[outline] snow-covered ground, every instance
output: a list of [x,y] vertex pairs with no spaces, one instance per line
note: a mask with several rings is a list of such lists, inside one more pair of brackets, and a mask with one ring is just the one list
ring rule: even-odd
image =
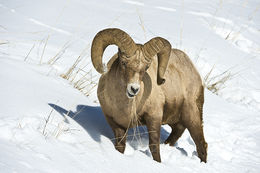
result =
[[[260,2],[256,0],[235,0],[217,1],[199,0],[195,1],[189,0],[176,1],[168,0],[159,1],[151,0],[101,0],[95,1],[73,0],[29,0],[25,1],[13,0],[6,1],[0,0],[0,117],[0,172],[121,172],[259,172],[260,166]],[[90,62],[90,54],[89,50],[92,39],[98,31],[110,27],[117,27],[129,33],[136,42],[144,43],[155,36],[160,36],[169,40],[173,46],[183,50],[189,55],[203,77],[214,67],[211,78],[226,71],[231,74],[231,78],[225,83],[225,87],[216,95],[207,90],[205,91],[204,124],[205,137],[209,145],[208,150],[208,163],[201,163],[195,152],[195,145],[186,130],[174,148],[161,143],[161,150],[162,164],[153,161],[148,148],[148,138],[145,128],[140,127],[138,132],[130,131],[124,156],[113,148],[113,133],[107,124],[97,101],[95,88],[87,98],[72,86],[70,82],[60,77],[70,68],[79,55],[83,55],[85,63]],[[165,125],[161,131],[161,142],[169,135],[169,128]],[[106,59],[115,52],[115,46],[105,51]],[[90,64],[85,68],[92,70],[93,76],[97,74]],[[54,57],[60,57],[51,66],[49,62]],[[98,76],[92,80],[99,80]]]

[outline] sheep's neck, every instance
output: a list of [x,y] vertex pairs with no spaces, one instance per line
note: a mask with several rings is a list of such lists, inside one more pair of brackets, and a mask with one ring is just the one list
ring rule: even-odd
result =
[[[117,109],[123,114],[125,114],[121,116],[126,116],[134,122],[136,122],[138,118],[137,113],[137,109],[138,103],[140,99],[139,98],[141,94],[140,92],[138,95],[131,99],[128,98],[126,94],[126,84],[122,85],[122,81],[120,81],[120,79],[124,79],[124,74],[118,65],[116,70],[110,74],[111,78],[114,82],[111,84],[114,85],[112,88],[117,88],[118,90],[116,99],[113,99],[116,105],[117,105]],[[119,86],[121,87],[118,87]],[[121,104],[118,104],[119,103]]]

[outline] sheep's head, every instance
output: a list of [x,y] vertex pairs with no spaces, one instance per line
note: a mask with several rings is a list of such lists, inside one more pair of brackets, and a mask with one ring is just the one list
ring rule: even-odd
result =
[[102,60],[103,53],[107,46],[114,44],[118,46],[119,50],[118,52],[119,62],[119,67],[124,74],[124,78],[120,79],[126,84],[126,94],[128,98],[132,98],[138,94],[143,75],[150,65],[153,57],[156,55],[158,56],[157,85],[162,85],[165,81],[164,76],[170,55],[171,47],[170,43],[166,40],[162,38],[158,37],[152,39],[143,45],[136,44],[128,34],[123,31],[119,29],[114,28],[112,29],[106,29],[99,32],[95,37],[92,43],[91,52],[91,56],[92,62],[96,70],[100,73],[104,73],[104,70]]
[[122,83],[122,84],[126,84],[126,94],[128,98],[132,98],[136,95],[138,94],[140,88],[140,84],[145,73],[145,72],[149,67],[151,63],[151,59],[145,59],[143,54],[142,47],[143,46],[139,45],[138,44],[137,49],[134,54],[130,57],[128,58],[124,53],[123,54],[119,48],[118,54],[119,60],[119,65],[120,71],[124,77],[124,78],[121,79]]

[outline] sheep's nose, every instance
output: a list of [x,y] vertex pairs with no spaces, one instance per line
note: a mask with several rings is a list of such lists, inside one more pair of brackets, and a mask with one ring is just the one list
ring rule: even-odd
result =
[[137,95],[140,90],[140,85],[137,83],[131,83],[127,85],[127,93],[126,93],[128,97],[128,98],[132,98]]
[[139,87],[137,87],[131,86],[131,90],[133,94],[135,94],[139,91]]

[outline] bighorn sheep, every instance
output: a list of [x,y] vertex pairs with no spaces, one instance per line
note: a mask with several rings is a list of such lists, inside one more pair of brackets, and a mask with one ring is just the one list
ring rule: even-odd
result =
[[[202,112],[204,100],[204,89],[201,78],[194,66],[186,54],[180,50],[171,48],[171,44],[163,38],[159,37],[154,38],[144,44],[136,44],[128,34],[121,30],[116,28],[112,28],[103,30],[97,33],[92,43],[91,52],[91,57],[94,68],[102,74],[99,81],[97,93],[101,107],[107,121],[113,130],[115,137],[115,147],[119,152],[124,153],[127,134],[127,129],[140,125],[146,125],[149,133],[149,147],[154,160],[161,162],[160,153],[160,129],[162,124],[167,124],[172,128],[172,132],[164,143],[173,146],[184,131],[187,128],[196,145],[198,156],[203,162],[207,162],[207,144],[204,138],[203,127]],[[113,44],[118,46],[118,52],[112,57],[108,63],[108,69],[105,73],[102,61],[103,53],[106,47]]]

